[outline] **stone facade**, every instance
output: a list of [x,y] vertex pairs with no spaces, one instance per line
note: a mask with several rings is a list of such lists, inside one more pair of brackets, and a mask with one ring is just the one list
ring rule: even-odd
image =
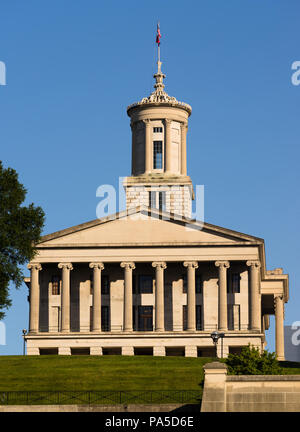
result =
[[227,375],[227,369],[224,363],[214,362],[204,365],[205,376],[203,396],[201,408],[201,412],[300,412],[300,375],[243,375],[233,376]]

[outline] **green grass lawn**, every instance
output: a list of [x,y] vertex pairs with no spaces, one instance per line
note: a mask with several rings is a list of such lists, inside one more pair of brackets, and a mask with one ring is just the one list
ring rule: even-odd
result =
[[[162,357],[142,356],[53,356],[0,356],[0,391],[62,391],[69,390],[73,391],[88,390],[201,390],[204,376],[203,369],[204,364],[214,360],[209,358]],[[279,362],[285,374],[300,374],[300,363],[290,362]]]
[[280,362],[279,363],[281,367],[282,367],[285,374],[296,375],[300,374],[300,362],[282,361]]
[[130,356],[53,356],[0,356],[0,391],[21,391],[84,390],[201,390],[203,378],[203,364],[214,360],[209,358],[196,358],[174,357]]

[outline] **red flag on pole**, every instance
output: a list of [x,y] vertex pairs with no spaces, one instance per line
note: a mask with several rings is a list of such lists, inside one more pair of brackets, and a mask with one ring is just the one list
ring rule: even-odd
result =
[[158,45],[159,47],[160,45],[160,40],[161,36],[159,22],[157,25],[157,29],[156,42]]

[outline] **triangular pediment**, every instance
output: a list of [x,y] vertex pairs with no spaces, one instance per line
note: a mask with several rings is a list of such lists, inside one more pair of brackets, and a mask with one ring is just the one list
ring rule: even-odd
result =
[[129,212],[125,211],[105,218],[99,219],[89,222],[44,236],[38,246],[39,248],[48,247],[78,247],[101,246],[162,245],[177,245],[200,244],[205,245],[216,244],[257,244],[263,242],[262,239],[205,223],[184,218],[148,208],[138,208]]

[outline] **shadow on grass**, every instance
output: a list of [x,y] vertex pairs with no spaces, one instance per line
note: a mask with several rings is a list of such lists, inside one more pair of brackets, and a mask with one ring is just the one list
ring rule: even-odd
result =
[[171,411],[169,412],[176,413],[195,412],[200,412],[201,405],[201,401],[200,400],[199,404],[188,404],[182,405],[182,406]]
[[279,363],[281,367],[286,368],[295,368],[300,369],[300,362],[286,361],[280,361]]

